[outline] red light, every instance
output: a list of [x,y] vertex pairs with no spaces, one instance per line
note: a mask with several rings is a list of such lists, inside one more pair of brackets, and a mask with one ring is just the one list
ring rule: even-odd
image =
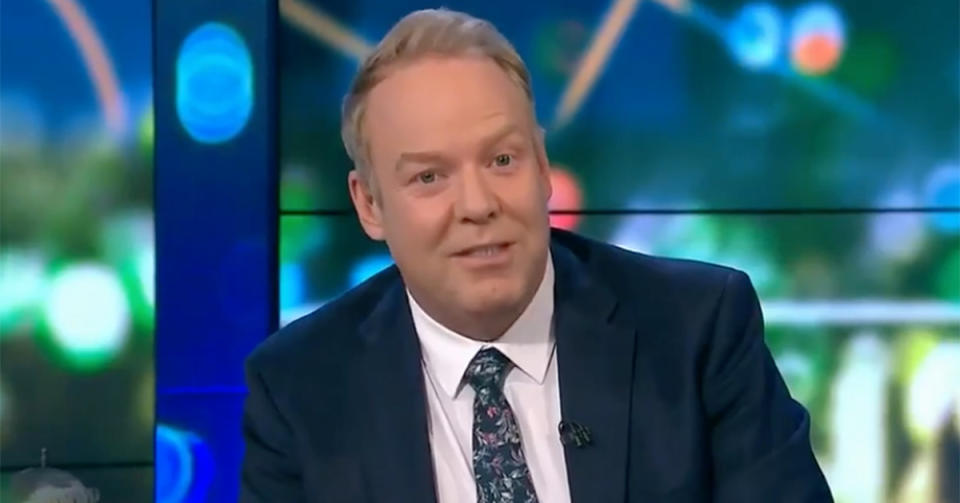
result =
[[[582,193],[579,183],[572,173],[565,169],[553,168],[550,175],[553,192],[548,206],[551,211],[578,211],[582,209]],[[550,226],[567,230],[574,230],[580,219],[580,215],[575,213],[550,214]]]

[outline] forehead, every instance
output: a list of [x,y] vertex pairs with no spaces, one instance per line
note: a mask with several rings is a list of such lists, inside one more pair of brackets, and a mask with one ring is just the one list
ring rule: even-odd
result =
[[485,57],[431,57],[402,65],[394,70],[370,92],[364,123],[375,164],[378,157],[389,157],[403,150],[439,150],[464,144],[512,124],[524,129],[529,127],[529,105],[523,92],[495,62]]

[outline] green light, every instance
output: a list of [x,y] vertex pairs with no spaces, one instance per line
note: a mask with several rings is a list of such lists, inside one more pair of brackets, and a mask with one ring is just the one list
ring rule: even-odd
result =
[[90,263],[70,264],[54,274],[44,305],[44,325],[46,330],[41,331],[38,341],[55,360],[69,368],[90,372],[99,370],[113,360],[125,345],[130,333],[130,309],[120,280],[114,271],[102,264]]
[[937,295],[941,298],[954,301],[960,301],[960,249],[956,249],[946,257],[937,269],[935,284],[934,288]]
[[152,151],[154,143],[154,117],[153,108],[151,107],[146,110],[140,122],[138,128],[138,140],[141,147],[142,148]]

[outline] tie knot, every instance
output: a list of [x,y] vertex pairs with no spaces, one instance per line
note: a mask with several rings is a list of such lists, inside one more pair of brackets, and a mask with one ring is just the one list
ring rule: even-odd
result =
[[465,378],[478,394],[482,390],[496,389],[500,390],[511,362],[505,355],[495,348],[490,347],[479,351],[470,362],[465,373]]

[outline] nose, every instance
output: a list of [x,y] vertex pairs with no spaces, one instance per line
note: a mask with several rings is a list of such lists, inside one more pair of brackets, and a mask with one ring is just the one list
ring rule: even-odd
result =
[[485,179],[482,168],[463,169],[460,184],[456,205],[459,220],[475,223],[484,223],[496,217],[500,210],[499,200],[489,181]]

